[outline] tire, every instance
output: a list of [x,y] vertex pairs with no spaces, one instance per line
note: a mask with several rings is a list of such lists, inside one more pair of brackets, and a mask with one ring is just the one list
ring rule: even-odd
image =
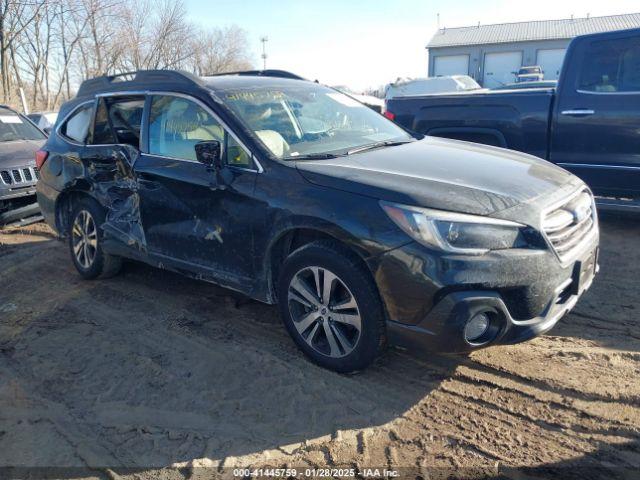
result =
[[[369,273],[354,256],[333,241],[318,241],[306,245],[293,252],[284,261],[278,281],[278,303],[285,326],[299,348],[313,361],[322,367],[342,373],[349,373],[366,368],[381,354],[385,346],[385,318],[382,304],[375,285]],[[323,298],[327,291],[330,299]]]
[[122,264],[122,258],[104,252],[102,248],[103,232],[100,227],[104,222],[106,214],[104,209],[93,199],[89,197],[83,197],[74,204],[68,228],[68,243],[72,260],[78,272],[84,279],[108,278],[115,275],[120,271]]

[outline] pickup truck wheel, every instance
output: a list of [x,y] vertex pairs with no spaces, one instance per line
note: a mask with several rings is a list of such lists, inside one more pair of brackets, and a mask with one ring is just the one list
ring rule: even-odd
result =
[[304,246],[292,253],[285,261],[280,275],[278,294],[280,309],[286,328],[300,349],[318,365],[343,373],[364,369],[380,354],[384,346],[384,317],[381,303],[374,284],[367,271],[352,257],[330,242],[315,242]]
[[105,216],[104,210],[95,200],[87,198],[81,198],[74,207],[69,224],[68,240],[72,260],[80,275],[86,279],[107,278],[118,273],[122,264],[122,258],[105,253],[102,248],[103,233],[99,226],[104,222]]

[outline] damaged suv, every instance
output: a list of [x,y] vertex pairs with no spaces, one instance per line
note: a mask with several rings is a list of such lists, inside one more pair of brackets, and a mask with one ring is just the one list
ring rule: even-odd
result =
[[283,72],[271,71],[200,77],[173,71],[144,71],[84,81],[75,99],[63,106],[53,133],[38,155],[38,200],[48,223],[67,239],[72,260],[80,274],[87,279],[115,275],[126,257],[228,287],[263,302],[278,303],[285,326],[302,351],[321,366],[344,372],[365,368],[388,343],[432,351],[465,352],[491,345],[521,342],[548,330],[574,305],[596,274],[599,234],[592,194],[580,179],[545,161],[509,150],[444,139],[414,136],[347,95]]

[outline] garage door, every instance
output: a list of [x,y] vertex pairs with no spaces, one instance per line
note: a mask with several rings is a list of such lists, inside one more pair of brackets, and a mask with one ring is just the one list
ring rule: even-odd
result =
[[469,55],[455,55],[453,56],[438,56],[434,58],[434,72],[433,76],[464,75],[468,75],[469,69]]
[[544,80],[558,80],[566,51],[565,49],[543,49],[537,51],[537,65],[541,66],[544,74]]
[[517,72],[522,65],[522,52],[500,52],[498,53],[486,53],[484,57],[483,82],[483,87],[490,88],[501,86],[505,84],[515,82]]

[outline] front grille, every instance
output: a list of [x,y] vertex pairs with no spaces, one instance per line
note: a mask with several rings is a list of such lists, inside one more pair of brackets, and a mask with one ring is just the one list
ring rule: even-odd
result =
[[3,184],[8,185],[15,185],[27,183],[30,183],[39,178],[39,175],[36,168],[32,167],[24,167],[19,169],[5,170],[0,170],[0,179]]
[[596,224],[596,214],[592,195],[586,189],[572,196],[564,203],[548,212],[543,219],[542,227],[546,236],[561,260],[566,259],[594,229]]
[[0,178],[1,178],[3,183],[9,185],[12,183],[12,179],[8,171],[4,170],[2,171],[0,171]]

